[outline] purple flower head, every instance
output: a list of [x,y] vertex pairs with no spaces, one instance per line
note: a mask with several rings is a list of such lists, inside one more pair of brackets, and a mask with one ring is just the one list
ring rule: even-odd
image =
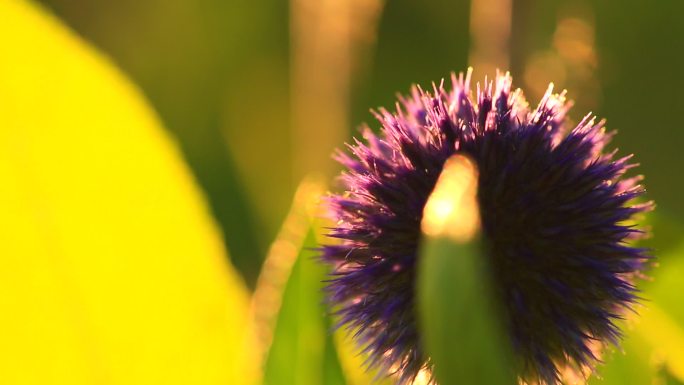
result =
[[368,355],[368,366],[396,374],[400,384],[410,383],[420,371],[432,369],[416,324],[415,281],[423,209],[447,158],[458,153],[471,157],[479,168],[478,197],[485,249],[513,347],[520,362],[518,373],[522,379],[543,384],[558,384],[563,367],[591,368],[597,360],[592,346],[595,342],[616,344],[621,334],[615,322],[637,299],[633,279],[644,269],[649,258],[647,250],[630,246],[629,241],[644,234],[629,222],[635,214],[652,208],[652,203],[633,204],[633,200],[644,193],[640,177],[624,177],[625,172],[634,166],[629,159],[604,150],[613,135],[589,114],[574,128],[568,127],[566,114],[570,106],[563,93],[553,94],[551,85],[536,109],[530,109],[520,90],[512,90],[510,74],[501,75],[478,90],[474,99],[471,94],[468,75],[452,76],[452,89],[434,85],[432,93],[415,86],[409,96],[401,98],[394,113],[381,108],[375,115],[382,127],[377,135],[365,126],[362,138],[335,155],[346,169],[340,177],[346,191],[328,198],[335,224],[329,235],[340,241],[323,246],[322,259],[334,268],[326,289],[329,302]]

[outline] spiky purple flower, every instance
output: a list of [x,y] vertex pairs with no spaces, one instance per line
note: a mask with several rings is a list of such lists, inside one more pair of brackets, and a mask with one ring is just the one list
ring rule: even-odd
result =
[[644,192],[639,177],[624,178],[624,173],[634,165],[629,163],[630,157],[615,158],[615,151],[605,152],[605,146],[613,135],[589,114],[571,130],[565,117],[570,105],[564,94],[553,94],[551,85],[536,109],[530,110],[520,90],[512,90],[510,75],[502,75],[478,89],[475,101],[471,94],[468,75],[452,76],[453,89],[434,85],[431,93],[414,86],[409,97],[401,97],[394,113],[381,109],[375,114],[382,126],[378,135],[365,126],[362,141],[356,140],[347,152],[339,151],[335,157],[347,168],[341,177],[346,191],[330,197],[329,202],[336,224],[329,235],[341,241],[323,246],[323,259],[334,267],[327,289],[328,297],[343,325],[351,329],[368,354],[370,366],[397,373],[400,384],[410,383],[421,369],[430,369],[430,359],[423,350],[416,322],[415,288],[420,226],[424,206],[448,157],[460,152],[473,159],[479,168],[478,197],[486,252],[506,319],[512,344],[520,361],[519,377],[544,384],[558,384],[563,366],[590,367],[598,360],[591,347],[593,341],[618,343],[620,332],[615,322],[637,299],[632,278],[643,270],[649,257],[646,250],[630,246],[628,242],[644,233],[629,222],[635,214],[651,209],[652,203],[632,204]]

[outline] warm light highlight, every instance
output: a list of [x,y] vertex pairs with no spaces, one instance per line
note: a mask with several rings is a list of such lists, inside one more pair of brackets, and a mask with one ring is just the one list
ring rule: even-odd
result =
[[432,373],[428,370],[426,369],[422,369],[418,374],[414,380],[412,384],[413,385],[427,385],[431,384],[432,377]]
[[477,201],[477,185],[478,177],[477,168],[473,161],[464,155],[455,155],[446,162],[434,190],[426,204],[422,224],[422,231],[429,236],[447,236],[457,241],[464,242],[473,238],[476,234],[480,226],[479,209]]

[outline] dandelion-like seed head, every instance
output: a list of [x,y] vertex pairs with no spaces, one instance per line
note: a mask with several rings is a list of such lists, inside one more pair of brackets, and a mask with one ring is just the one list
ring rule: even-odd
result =
[[620,332],[615,322],[637,299],[633,278],[644,269],[649,258],[647,250],[630,246],[630,241],[643,235],[643,231],[632,224],[634,215],[652,208],[652,203],[632,203],[644,193],[640,177],[625,177],[625,172],[634,166],[629,158],[604,150],[614,133],[605,130],[604,123],[588,115],[571,129],[566,118],[570,105],[565,96],[549,89],[535,109],[530,109],[521,91],[513,89],[510,74],[503,74],[471,93],[468,74],[452,75],[452,88],[434,84],[430,93],[414,86],[409,96],[401,97],[394,113],[381,108],[374,114],[382,126],[377,134],[366,127],[362,130],[363,137],[335,155],[345,169],[340,178],[345,190],[328,198],[335,224],[329,235],[340,240],[322,247],[322,259],[334,268],[326,288],[329,302],[339,316],[340,324],[350,329],[367,354],[369,366],[396,375],[400,384],[408,384],[431,369],[416,323],[415,282],[423,212],[445,163],[452,155],[463,154],[473,161],[479,170],[477,199],[485,250],[513,348],[520,362],[519,378],[532,383],[558,384],[561,371],[568,367],[592,368],[596,361],[594,343],[618,343]]

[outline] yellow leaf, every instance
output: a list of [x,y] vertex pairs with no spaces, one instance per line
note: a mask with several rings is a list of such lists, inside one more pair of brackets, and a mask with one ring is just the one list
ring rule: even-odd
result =
[[206,205],[176,147],[164,133],[158,120],[138,92],[112,65],[51,16],[32,4],[14,0],[0,0],[0,275],[0,376],[2,384],[248,384],[255,363],[246,348],[248,296],[239,277],[231,268],[215,224],[210,217]]

